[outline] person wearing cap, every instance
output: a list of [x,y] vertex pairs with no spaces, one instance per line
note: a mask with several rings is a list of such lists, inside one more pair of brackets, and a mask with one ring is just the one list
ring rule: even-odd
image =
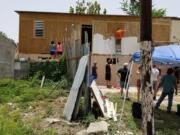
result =
[[120,68],[117,72],[118,77],[119,75],[120,80],[121,92],[121,96],[123,96],[123,89],[126,89],[127,90],[126,94],[126,98],[129,99],[128,96],[128,89],[127,82],[129,74],[129,71],[127,67],[128,67],[128,63],[124,63],[123,68]]

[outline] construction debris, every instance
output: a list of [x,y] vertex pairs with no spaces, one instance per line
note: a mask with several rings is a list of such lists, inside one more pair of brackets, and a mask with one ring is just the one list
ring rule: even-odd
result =
[[76,135],[88,135],[87,130],[82,130],[78,132],[77,131]]
[[91,123],[90,122],[89,128],[88,126],[87,133],[90,134],[94,134],[103,133],[107,133],[108,131],[108,123],[104,121],[99,122]]
[[96,100],[99,105],[102,112],[104,116],[105,117],[109,118],[113,118],[114,121],[117,121],[117,114],[116,116],[117,105],[115,105],[115,108],[113,102],[109,101],[109,99],[103,95],[101,91],[97,86],[95,81],[93,81],[91,85],[92,91]]
[[73,116],[74,116],[75,110],[76,112],[78,105],[79,107],[79,99],[81,95],[80,88],[83,82],[86,70],[86,68],[88,61],[88,55],[84,56],[80,59],[79,65],[74,79],[73,85],[72,85],[68,99],[65,105],[64,111],[63,113],[67,119],[67,120],[71,121]]

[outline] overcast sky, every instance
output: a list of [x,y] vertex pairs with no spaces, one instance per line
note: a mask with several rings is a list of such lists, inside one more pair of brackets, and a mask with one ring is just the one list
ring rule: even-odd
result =
[[[18,42],[19,21],[19,17],[17,13],[13,12],[16,10],[33,11],[41,11],[60,12],[68,12],[69,10],[69,6],[71,5],[75,5],[76,0],[0,0],[0,31],[1,31],[7,34],[7,36],[13,39],[17,42]],[[153,4],[158,8],[166,8],[167,10],[167,16],[175,16],[180,17],[180,0],[153,0]],[[102,8],[106,8],[108,14],[123,14],[123,13],[120,8],[120,2],[123,0],[97,0],[101,5]]]

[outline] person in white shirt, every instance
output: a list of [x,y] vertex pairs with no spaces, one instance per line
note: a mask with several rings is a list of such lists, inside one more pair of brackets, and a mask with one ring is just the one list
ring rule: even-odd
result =
[[154,91],[154,95],[153,99],[156,100],[157,89],[159,76],[159,71],[157,67],[155,66],[157,65],[153,65],[151,76],[152,83],[152,87]]

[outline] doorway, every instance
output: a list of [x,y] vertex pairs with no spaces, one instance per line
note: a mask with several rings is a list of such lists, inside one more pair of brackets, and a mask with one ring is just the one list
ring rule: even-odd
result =
[[82,25],[81,41],[81,44],[84,45],[85,45],[86,42],[88,42],[89,46],[88,47],[90,48],[90,52],[92,52],[92,25]]

